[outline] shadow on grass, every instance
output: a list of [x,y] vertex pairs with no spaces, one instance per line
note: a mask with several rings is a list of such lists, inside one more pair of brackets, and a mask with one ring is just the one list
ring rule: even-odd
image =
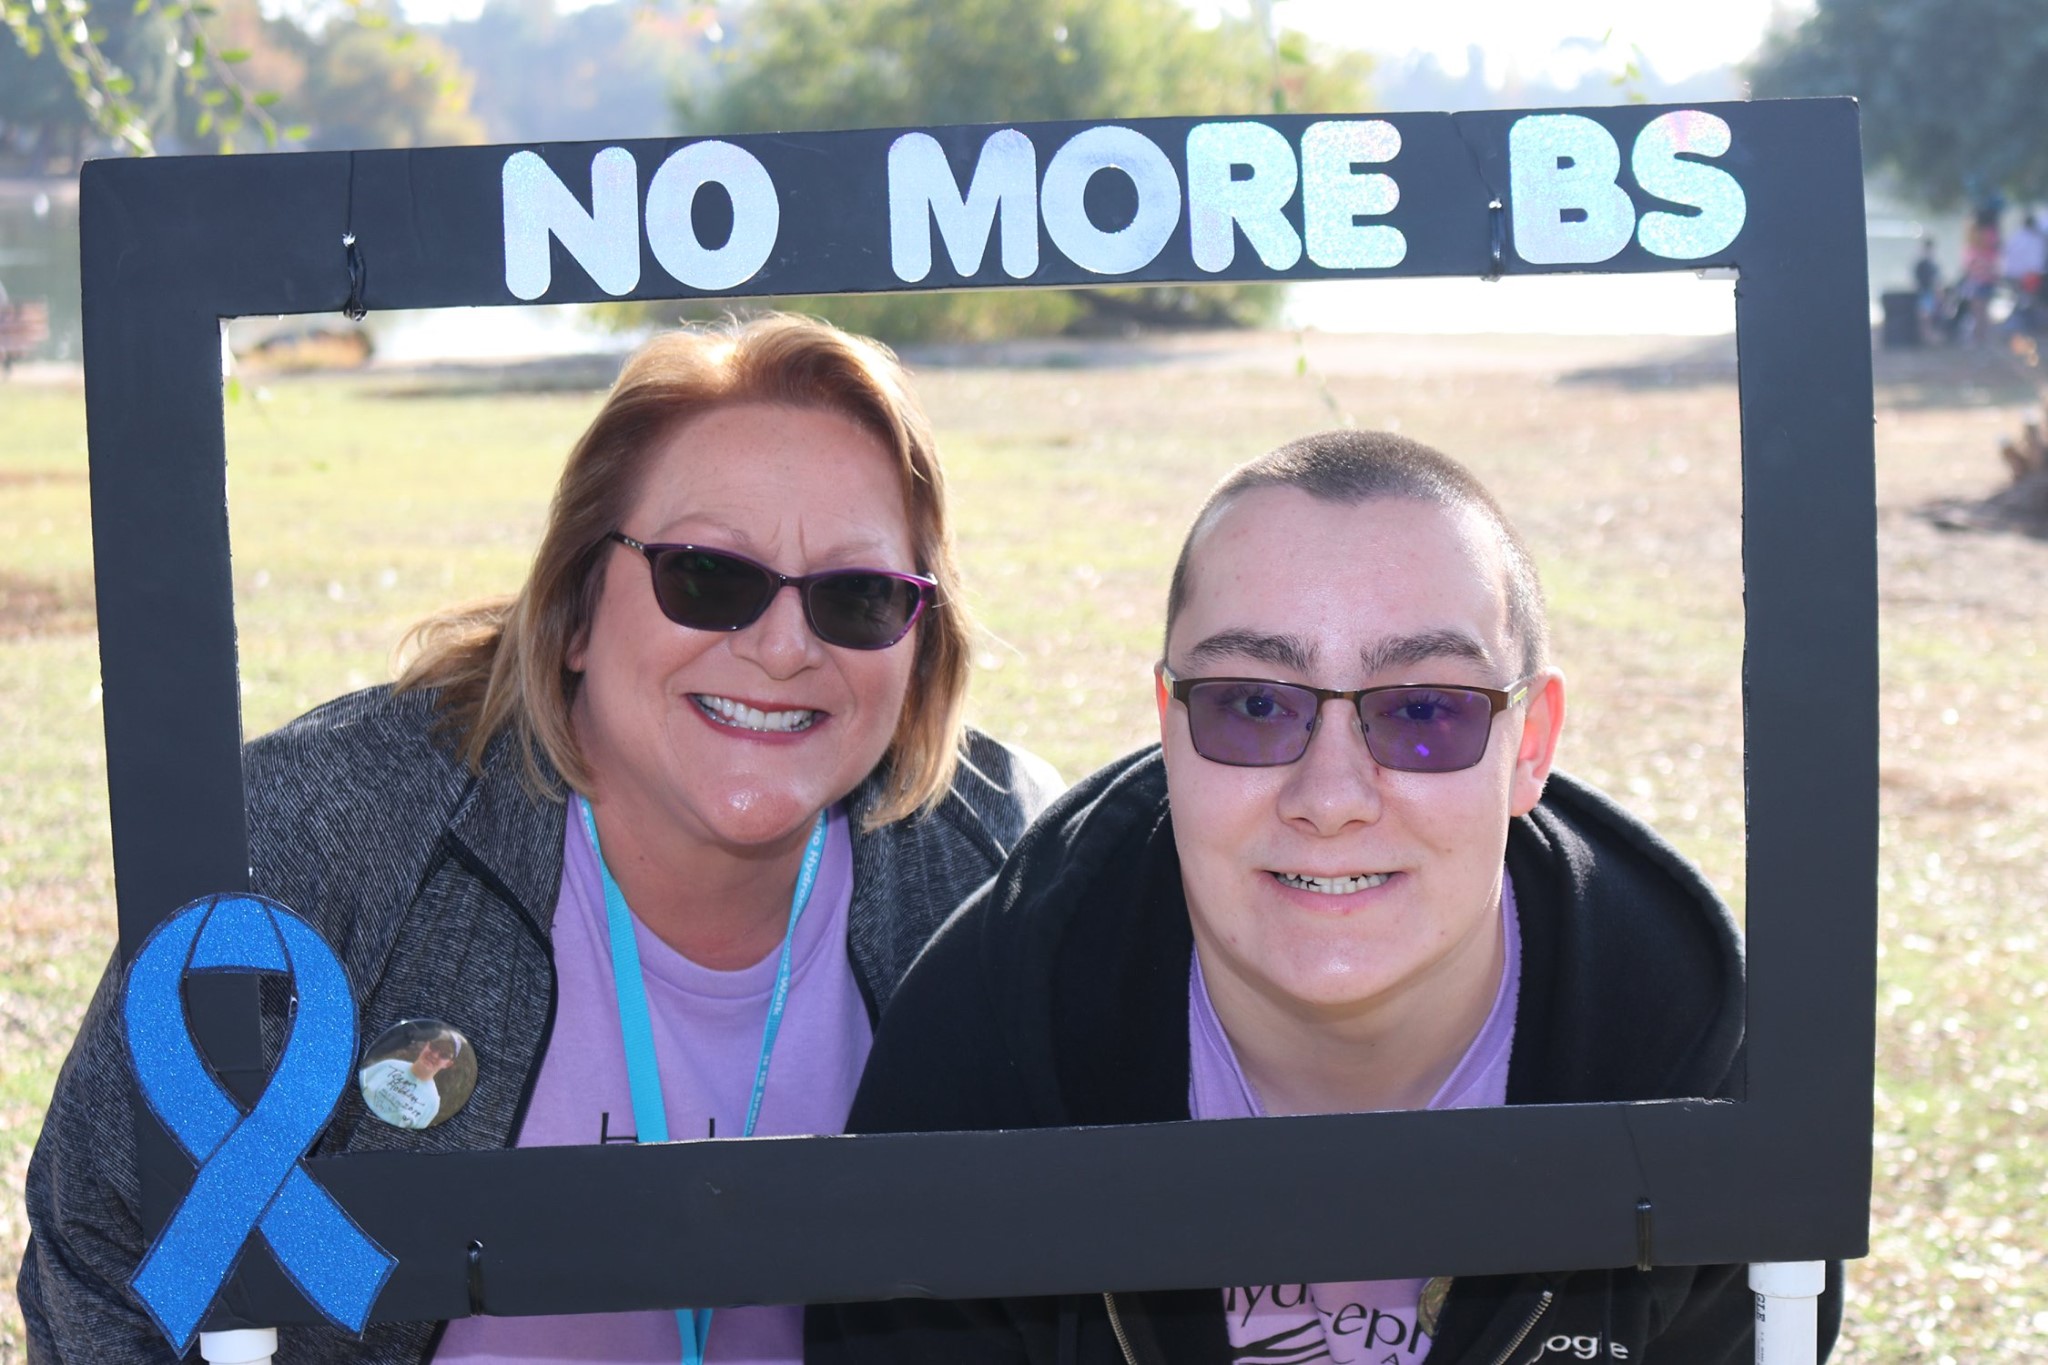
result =
[[1737,381],[1737,353],[1733,334],[1673,341],[1672,346],[1644,358],[1617,365],[1592,366],[1564,372],[1557,378],[1560,385],[1617,388],[1629,391],[1669,390],[1733,384]]
[[[2041,401],[2048,373],[1999,344],[1979,348],[1939,347],[1889,349],[1876,346],[1873,352],[1873,377],[1878,405],[1895,410],[1931,410],[1991,407]],[[1613,387],[1629,391],[1669,390],[1736,383],[1738,379],[1737,349],[1733,335],[1686,341],[1637,361],[1569,370],[1558,377],[1562,385]]]
[[509,394],[590,393],[605,391],[616,379],[626,358],[625,354],[601,352],[506,362],[435,362],[411,366],[381,368],[373,372],[364,389],[365,396],[386,399],[493,397]]
[[67,634],[91,633],[96,627],[96,612],[92,581],[89,575],[73,575],[57,578],[38,578],[7,570],[0,570],[0,640]]
[[1003,341],[909,344],[896,348],[903,360],[914,368],[945,369],[976,369],[985,368],[1067,370],[1114,368],[1142,368],[1186,364],[1209,355],[1252,350],[1270,343],[1271,333],[1225,329],[1163,331],[1126,336],[1021,338]]
[[[627,356],[623,353],[591,353],[506,362],[445,361],[401,366],[382,366],[371,372],[363,389],[367,396],[385,399],[488,397],[515,394],[600,392],[614,383]],[[914,345],[902,347],[900,353],[911,366],[928,368],[1089,369],[1116,367],[1153,367],[1188,363],[1189,348],[1164,337],[1157,344],[1120,338],[1070,338],[1024,339],[1006,342]]]
[[1874,377],[1880,406],[1897,410],[1929,410],[1983,408],[2041,401],[2045,373],[2000,344],[1980,347],[1938,347],[1878,348],[1874,353]]
[[1989,532],[2014,534],[2048,542],[2048,473],[2038,473],[2014,483],[1982,500],[1938,499],[1914,510],[1940,530],[1956,532]]

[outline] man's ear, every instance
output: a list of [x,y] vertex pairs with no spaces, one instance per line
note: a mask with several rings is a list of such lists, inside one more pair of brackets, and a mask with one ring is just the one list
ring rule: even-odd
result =
[[1519,816],[1526,813],[1538,803],[1554,761],[1565,714],[1565,686],[1562,674],[1550,669],[1532,682],[1519,734],[1519,742],[1510,788],[1510,814]]
[[1164,745],[1168,710],[1171,700],[1164,672],[1165,666],[1162,661],[1154,666],[1155,700],[1160,728],[1160,739]]

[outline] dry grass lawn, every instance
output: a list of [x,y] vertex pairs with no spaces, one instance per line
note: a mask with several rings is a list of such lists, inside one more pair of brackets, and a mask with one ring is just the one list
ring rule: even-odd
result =
[[[1167,568],[1186,520],[1209,483],[1233,462],[1291,436],[1342,421],[1400,429],[1468,459],[1495,488],[1534,543],[1552,594],[1557,656],[1573,685],[1565,762],[1654,821],[1742,905],[1738,433],[1732,351],[1723,343],[1528,339],[1230,338],[1116,346],[1061,343],[919,358],[919,383],[943,435],[975,605],[989,629],[975,685],[976,720],[1078,774],[1150,737],[1148,680]],[[2048,1356],[2047,1133],[2048,960],[2039,923],[2048,814],[2048,734],[2039,679],[2048,539],[1937,530],[1919,510],[1942,499],[1983,497],[2003,478],[1995,447],[2033,400],[2023,374],[1991,356],[1929,356],[1907,364],[1881,356],[1878,429],[1884,680],[1878,1134],[1872,1258],[1852,1268],[1850,1323],[1838,1360],[1867,1365]],[[229,413],[246,728],[258,733],[337,691],[386,677],[403,626],[437,603],[509,588],[529,551],[548,483],[593,396],[502,384],[503,375],[279,379]],[[0,386],[0,702],[13,742],[0,787],[0,1180],[16,1190],[74,1022],[113,941],[80,401],[75,388]],[[0,1209],[0,1365],[22,1354],[10,1289],[25,1230],[17,1198]]]

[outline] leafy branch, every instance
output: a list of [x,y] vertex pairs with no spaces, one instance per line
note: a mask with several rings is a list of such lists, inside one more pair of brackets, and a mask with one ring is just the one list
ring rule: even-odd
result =
[[154,150],[148,122],[132,98],[135,82],[104,51],[105,34],[90,23],[90,12],[84,0],[0,0],[0,20],[19,47],[31,60],[46,52],[65,70],[79,102],[101,133],[136,154],[148,155]]

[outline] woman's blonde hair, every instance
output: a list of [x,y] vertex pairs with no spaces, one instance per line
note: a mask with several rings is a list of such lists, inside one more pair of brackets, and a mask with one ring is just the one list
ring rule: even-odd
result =
[[779,314],[660,334],[631,356],[603,406],[568,456],[527,581],[514,597],[438,613],[412,628],[406,642],[419,650],[397,681],[398,690],[433,689],[444,722],[471,768],[480,768],[486,749],[502,732],[516,737],[530,785],[552,792],[549,768],[579,792],[592,785],[569,719],[580,676],[565,666],[568,653],[594,617],[612,533],[638,498],[648,466],[675,430],[719,407],[758,402],[839,414],[874,435],[898,463],[917,571],[937,580],[937,602],[915,628],[912,678],[885,760],[886,786],[866,822],[872,828],[938,805],[950,787],[960,748],[973,626],[964,607],[933,434],[898,361],[886,347],[810,318]]

